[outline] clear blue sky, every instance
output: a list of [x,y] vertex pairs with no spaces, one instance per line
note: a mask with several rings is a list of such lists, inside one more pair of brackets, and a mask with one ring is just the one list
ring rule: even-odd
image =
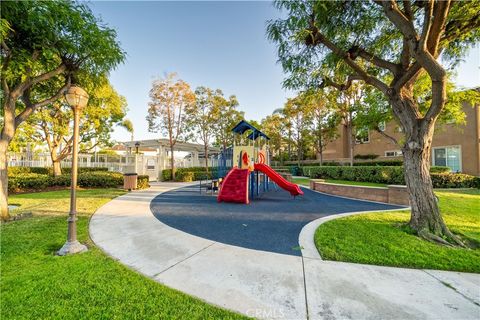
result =
[[[177,72],[180,78],[188,82],[194,88],[200,85],[222,89],[226,96],[235,94],[239,101],[241,110],[245,111],[247,119],[259,120],[281,106],[292,93],[284,91],[281,84],[283,77],[281,66],[276,63],[277,59],[275,46],[266,37],[265,33],[267,20],[279,17],[280,13],[268,2],[147,2],[96,1],[88,3],[94,13],[102,18],[105,23],[116,30],[123,49],[127,52],[127,61],[111,74],[110,80],[118,92],[126,97],[129,105],[128,118],[134,122],[136,139],[158,138],[158,134],[148,132],[146,120],[148,95],[152,80],[168,72]],[[478,45],[459,68],[457,85],[471,87],[480,85],[480,49]],[[129,135],[122,128],[117,128],[112,137],[119,141],[129,140]]]

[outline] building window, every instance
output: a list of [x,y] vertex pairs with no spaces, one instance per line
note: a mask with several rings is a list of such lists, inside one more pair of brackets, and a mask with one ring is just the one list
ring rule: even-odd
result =
[[386,151],[385,153],[385,157],[397,157],[402,155],[402,151],[398,150],[394,150],[396,151]]
[[385,121],[383,121],[378,124],[378,129],[383,132],[384,132],[386,128],[386,124]]
[[368,128],[361,128],[359,129],[358,129],[355,136],[355,140],[356,144],[359,144],[368,143],[370,139],[369,138],[369,132]]
[[450,146],[446,147],[437,147],[433,149],[433,157],[432,161],[434,166],[446,166],[450,168],[452,172],[461,172],[462,169],[461,164],[461,150],[460,146]]
[[147,162],[147,170],[155,170],[155,160],[153,159],[148,159]]

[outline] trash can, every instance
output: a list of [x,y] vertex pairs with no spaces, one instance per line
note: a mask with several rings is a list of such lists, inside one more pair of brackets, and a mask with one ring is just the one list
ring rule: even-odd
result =
[[137,189],[137,180],[138,174],[136,173],[125,173],[124,176],[124,189],[129,190],[129,191]]

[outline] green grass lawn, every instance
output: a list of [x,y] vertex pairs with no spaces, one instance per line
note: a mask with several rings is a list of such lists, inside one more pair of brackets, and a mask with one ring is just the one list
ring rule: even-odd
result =
[[[343,180],[339,180],[325,179],[325,182],[330,183],[342,184],[349,185],[368,186],[379,187],[385,187],[386,185],[385,184],[366,182],[351,181]],[[304,177],[297,177],[292,179],[293,183],[299,184],[300,185],[309,186],[309,182],[310,178]]]
[[106,255],[92,243],[88,236],[88,218],[99,207],[124,192],[116,189],[96,189],[92,190],[79,190],[78,195],[78,208],[79,212],[78,229],[79,240],[88,245],[89,251],[81,254],[64,257],[55,256],[55,252],[65,243],[67,223],[66,221],[69,202],[69,190],[18,195],[10,196],[9,203],[22,205],[19,212],[30,211],[34,213],[33,217],[2,224],[1,229],[1,284],[0,319],[205,319],[231,319],[242,318],[240,315],[218,308],[155,282],[127,268]]
[[[322,224],[315,232],[315,243],[322,257],[327,260],[343,261],[379,265],[417,268],[449,270],[480,273],[480,249],[477,244],[476,249],[467,249],[447,247],[422,240],[409,232],[404,225],[408,220],[410,215],[408,211],[400,211],[384,213],[372,213],[338,219]],[[480,190],[463,190],[435,191],[439,198],[441,211],[447,224],[453,232],[468,237],[475,243],[480,243]]]

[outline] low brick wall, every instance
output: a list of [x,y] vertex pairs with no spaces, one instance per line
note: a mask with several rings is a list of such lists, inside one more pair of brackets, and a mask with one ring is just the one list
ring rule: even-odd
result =
[[310,182],[310,189],[329,194],[359,199],[402,205],[409,205],[409,200],[407,191],[405,186],[390,185],[386,187],[376,187],[358,186],[327,183],[320,179],[312,179]]

